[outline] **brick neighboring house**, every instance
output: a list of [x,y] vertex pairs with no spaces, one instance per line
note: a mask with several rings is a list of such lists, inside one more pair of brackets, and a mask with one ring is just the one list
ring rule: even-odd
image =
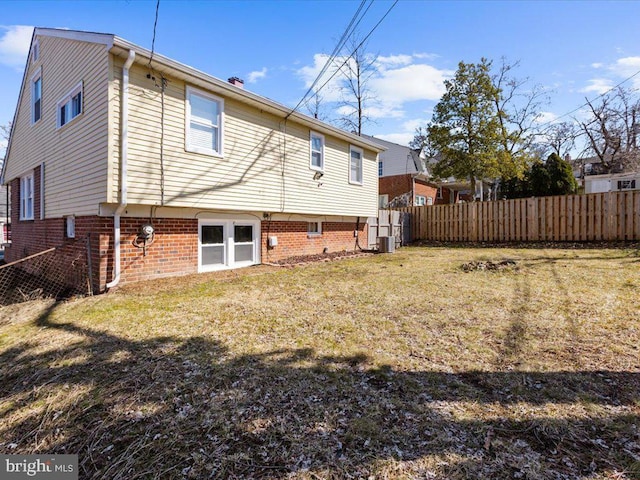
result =
[[379,180],[379,208],[410,206],[432,205],[454,203],[468,199],[468,195],[463,194],[470,188],[468,182],[458,182],[453,179],[449,179],[442,181],[435,181],[431,176],[429,170],[429,162],[418,149],[414,149],[370,136],[364,135],[363,136],[385,147],[385,151],[379,154],[378,172]]
[[113,35],[69,30],[36,28],[32,39],[0,183],[11,186],[12,243],[6,250],[6,261],[16,260],[51,247],[64,247],[61,251],[85,251],[90,244],[94,291],[103,291],[120,283],[184,274],[247,266],[293,256],[356,249],[356,239],[367,245],[366,218],[376,216],[378,195],[377,156],[385,148],[368,139],[353,135],[248,91],[238,78],[223,81]]

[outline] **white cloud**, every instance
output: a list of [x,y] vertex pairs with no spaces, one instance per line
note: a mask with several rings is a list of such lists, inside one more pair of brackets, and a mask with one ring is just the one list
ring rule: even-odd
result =
[[377,57],[376,62],[380,67],[385,68],[388,66],[407,65],[411,64],[413,61],[413,57],[410,55],[393,55],[388,57],[382,56]]
[[265,66],[261,70],[257,71],[253,71],[248,74],[248,83],[256,83],[257,81],[266,77],[268,70]]
[[407,131],[411,132],[413,136],[416,129],[420,127],[424,127],[428,124],[430,120],[428,119],[418,118],[420,119],[414,119],[406,121],[402,124],[402,128]]
[[[330,81],[329,79],[335,70],[335,68],[330,66],[317,83],[316,88],[322,87],[327,81],[328,83],[322,88],[321,95],[324,101],[332,102],[340,99],[340,84],[341,80],[339,75],[335,75]],[[327,54],[314,54],[314,64],[310,66],[304,66],[296,71],[297,75],[305,82],[305,88],[309,88],[322,70],[329,57]]]
[[[418,101],[422,102],[439,100],[445,91],[444,80],[450,77],[454,72],[447,70],[440,70],[422,61],[416,61],[416,55],[399,54],[378,57],[372,66],[373,70],[368,80],[369,95],[374,99],[366,104],[365,115],[372,119],[400,119],[404,118],[409,107],[407,103]],[[304,66],[296,71],[298,75],[305,83],[305,87],[309,87],[322,69],[328,58],[327,54],[315,54],[313,65]],[[323,102],[328,103],[341,101],[340,87],[344,84],[344,76],[339,73],[332,78],[320,93]],[[335,59],[334,66],[330,67],[317,84],[317,87],[321,87],[344,61],[345,57]],[[348,107],[343,107],[336,110],[339,115],[346,115],[352,112]],[[405,136],[413,137],[415,126],[412,125]]]
[[413,133],[392,133],[390,134],[386,134],[376,135],[376,138],[380,138],[380,139],[401,145],[408,146],[411,141],[415,138]]
[[602,78],[597,78],[589,80],[590,85],[587,86],[579,90],[580,92],[585,93],[593,93],[602,94],[606,92],[611,89],[614,85],[612,81],[608,79]]
[[544,112],[544,111],[539,113],[535,119],[536,123],[542,124],[551,123],[555,121],[558,117],[555,113],[551,112]]
[[22,69],[24,67],[29,50],[31,40],[33,31],[33,26],[14,25],[12,26],[0,26],[0,64],[14,68]]
[[603,67],[605,65],[602,63],[593,63],[592,62],[591,67],[595,69],[599,69]]
[[610,68],[615,73],[621,76],[627,77],[632,75],[639,71],[640,71],[640,56],[636,56],[634,57],[626,57],[618,59]]
[[614,73],[620,77],[627,78],[636,75],[633,79],[632,80],[633,86],[636,88],[640,88],[640,75],[635,74],[640,71],[640,56],[635,56],[633,57],[626,57],[618,59],[610,68]]
[[382,71],[379,77],[371,79],[371,86],[382,103],[400,104],[411,101],[422,100],[439,100],[445,91],[444,80],[450,76],[452,72],[437,69],[427,64],[413,64],[399,68]]
[[413,57],[417,59],[428,60],[433,60],[440,57],[438,56],[440,55],[429,53],[415,53],[414,52]]

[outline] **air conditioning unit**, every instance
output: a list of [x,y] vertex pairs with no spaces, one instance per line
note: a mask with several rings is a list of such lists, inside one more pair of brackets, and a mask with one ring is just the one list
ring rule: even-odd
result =
[[382,236],[377,238],[379,247],[379,253],[393,253],[395,250],[395,236]]

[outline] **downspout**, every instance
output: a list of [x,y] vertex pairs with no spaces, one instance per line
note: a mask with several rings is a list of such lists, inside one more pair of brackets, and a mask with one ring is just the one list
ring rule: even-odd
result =
[[120,162],[120,197],[118,206],[114,214],[114,264],[113,271],[114,273],[112,281],[106,284],[107,289],[112,288],[119,284],[121,273],[121,259],[120,224],[121,214],[125,209],[127,205],[128,143],[128,116],[129,70],[135,59],[135,51],[130,50],[128,57],[123,67],[121,90],[121,120],[120,139],[121,143]]

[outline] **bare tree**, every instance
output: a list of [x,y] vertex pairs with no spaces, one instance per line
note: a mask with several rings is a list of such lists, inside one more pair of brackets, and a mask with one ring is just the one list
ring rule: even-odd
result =
[[366,111],[377,101],[369,85],[369,81],[377,70],[375,66],[378,56],[367,53],[367,43],[360,40],[358,36],[353,36],[350,42],[350,57],[345,60],[337,67],[344,80],[341,88],[342,98],[340,102],[339,110],[342,114],[340,121],[342,127],[361,136],[365,124],[373,121]]
[[427,159],[433,159],[437,156],[438,152],[436,147],[431,140],[429,134],[429,129],[432,124],[430,121],[425,127],[417,127],[415,131],[414,138],[410,141],[409,146],[414,149],[420,150],[425,155]]
[[[10,135],[11,131],[12,123],[10,120],[6,125],[0,125],[0,137],[6,141],[8,142]],[[1,171],[4,163],[4,157],[6,154],[6,150],[0,157],[0,169]]]
[[580,127],[586,139],[586,148],[584,153],[596,156],[600,162],[602,173],[608,173],[619,172],[629,168],[637,168],[640,164],[640,154],[638,146],[638,136],[640,132],[640,100],[636,92],[622,87],[618,88],[599,98],[598,104],[587,99],[587,106],[589,110],[589,119],[580,122]]
[[311,116],[322,121],[327,121],[327,116],[324,110],[324,97],[316,90],[312,96],[304,101],[304,104],[307,111]]
[[547,93],[541,85],[528,86],[529,78],[518,78],[513,75],[514,71],[519,65],[519,61],[510,63],[503,57],[497,72],[492,75],[492,80],[495,90],[494,102],[498,120],[500,124],[500,140],[502,144],[502,162],[510,166],[512,176],[520,176],[527,166],[527,162],[534,145],[537,132],[537,121],[542,105],[548,103]]
[[576,140],[580,133],[580,129],[577,123],[571,122],[561,122],[549,125],[540,135],[539,146],[544,158],[550,154],[554,153],[563,158],[575,147]]
[[6,125],[0,125],[0,136],[4,139],[8,141],[10,135],[12,123],[10,120]]

